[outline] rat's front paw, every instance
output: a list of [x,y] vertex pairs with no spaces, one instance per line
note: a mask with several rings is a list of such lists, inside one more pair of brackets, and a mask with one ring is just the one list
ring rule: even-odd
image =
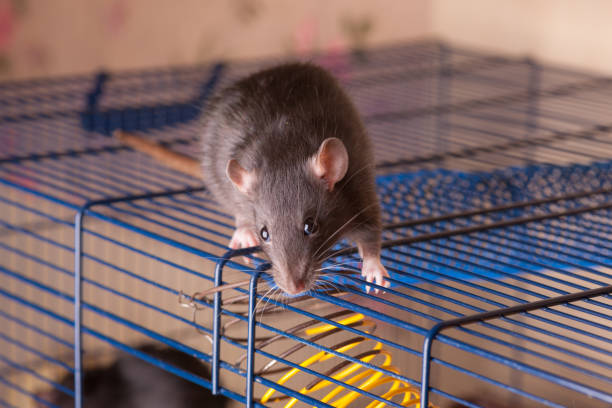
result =
[[[232,249],[236,249],[253,247],[259,245],[259,242],[257,236],[250,228],[244,227],[240,227],[235,230],[231,239],[228,246]],[[244,261],[250,264],[252,263],[250,259],[244,256]]]
[[[391,283],[384,278],[389,278],[389,275],[385,268],[381,263],[380,258],[376,257],[377,258],[368,258],[363,260],[363,264],[361,274],[369,283],[374,282],[378,285],[385,287],[389,287]],[[366,285],[366,292],[370,292],[370,287]],[[379,289],[375,289],[375,293],[379,293]]]
[[230,249],[235,249],[246,248],[259,245],[258,239],[256,235],[250,228],[244,227],[240,227],[235,230],[229,244]]

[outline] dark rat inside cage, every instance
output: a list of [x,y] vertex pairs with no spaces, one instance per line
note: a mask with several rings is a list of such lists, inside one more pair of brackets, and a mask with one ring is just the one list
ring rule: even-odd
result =
[[[376,186],[382,209],[382,262],[391,275],[385,293],[367,293],[359,273],[361,260],[350,242],[340,241],[325,268],[319,285],[300,297],[285,297],[266,274],[266,261],[249,249],[227,252],[234,224],[227,203],[217,202],[199,181],[109,137],[115,129],[128,131],[185,155],[198,158],[198,116],[216,90],[277,61],[219,64],[0,84],[0,193],[1,219],[0,404],[4,406],[55,406],[54,394],[87,406],[88,371],[113,366],[118,351],[249,406],[424,406],[608,406],[611,401],[612,365],[610,341],[612,142],[609,101],[612,96],[612,79],[539,64],[534,61],[479,53],[435,42],[421,42],[319,60],[339,81],[357,107],[372,141],[376,167]],[[190,356],[208,370],[158,358],[153,351],[162,346]],[[253,257],[255,264],[243,263],[242,256]],[[65,382],[64,378],[77,378],[76,387]]]

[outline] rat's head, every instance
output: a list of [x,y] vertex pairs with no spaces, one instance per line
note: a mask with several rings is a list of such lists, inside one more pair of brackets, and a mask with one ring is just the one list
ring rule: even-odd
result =
[[348,167],[348,153],[343,143],[337,138],[328,138],[322,142],[317,152],[305,161],[280,165],[276,162],[276,167],[265,166],[257,170],[247,171],[235,160],[229,160],[227,167],[227,175],[237,189],[243,194],[248,196],[253,205],[254,213],[253,224],[258,235],[261,246],[272,262],[272,272],[275,282],[282,290],[291,295],[298,294],[311,288],[314,282],[326,252],[340,237],[339,229],[344,223],[345,214],[340,214],[336,211],[340,197],[336,184],[345,177]]

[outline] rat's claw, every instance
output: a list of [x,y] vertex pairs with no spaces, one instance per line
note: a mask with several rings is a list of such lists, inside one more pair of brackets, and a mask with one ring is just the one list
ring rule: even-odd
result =
[[[368,283],[372,283],[374,279],[374,278],[372,275],[365,273],[365,275],[363,271],[362,270],[362,275]],[[369,285],[366,285],[366,293],[369,293],[371,288]]]
[[[367,258],[363,260],[363,264],[361,274],[366,280],[368,283],[372,283],[374,280],[377,285],[385,287],[389,287],[390,283],[384,278],[389,278],[389,275],[385,268],[381,263],[380,258],[376,257],[377,258]],[[366,286],[366,291],[368,294],[370,290],[370,286]],[[379,289],[375,289],[375,293],[379,293]]]
[[[246,248],[253,247],[259,245],[258,239],[254,232],[250,229],[246,227],[240,227],[235,230],[231,239],[229,243],[229,248],[234,249]],[[251,266],[252,262],[251,259],[247,257],[243,257],[244,261]]]

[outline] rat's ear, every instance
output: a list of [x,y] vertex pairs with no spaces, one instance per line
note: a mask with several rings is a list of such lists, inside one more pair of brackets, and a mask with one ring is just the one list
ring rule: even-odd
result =
[[226,174],[236,188],[242,193],[248,195],[252,193],[256,178],[254,172],[250,172],[245,169],[239,164],[237,160],[232,159],[228,161],[226,169]]
[[348,169],[348,154],[344,145],[340,139],[333,137],[324,140],[320,146],[316,155],[312,157],[310,164],[312,171],[317,177],[325,180],[329,191],[333,190],[335,184],[341,180],[345,175]]

